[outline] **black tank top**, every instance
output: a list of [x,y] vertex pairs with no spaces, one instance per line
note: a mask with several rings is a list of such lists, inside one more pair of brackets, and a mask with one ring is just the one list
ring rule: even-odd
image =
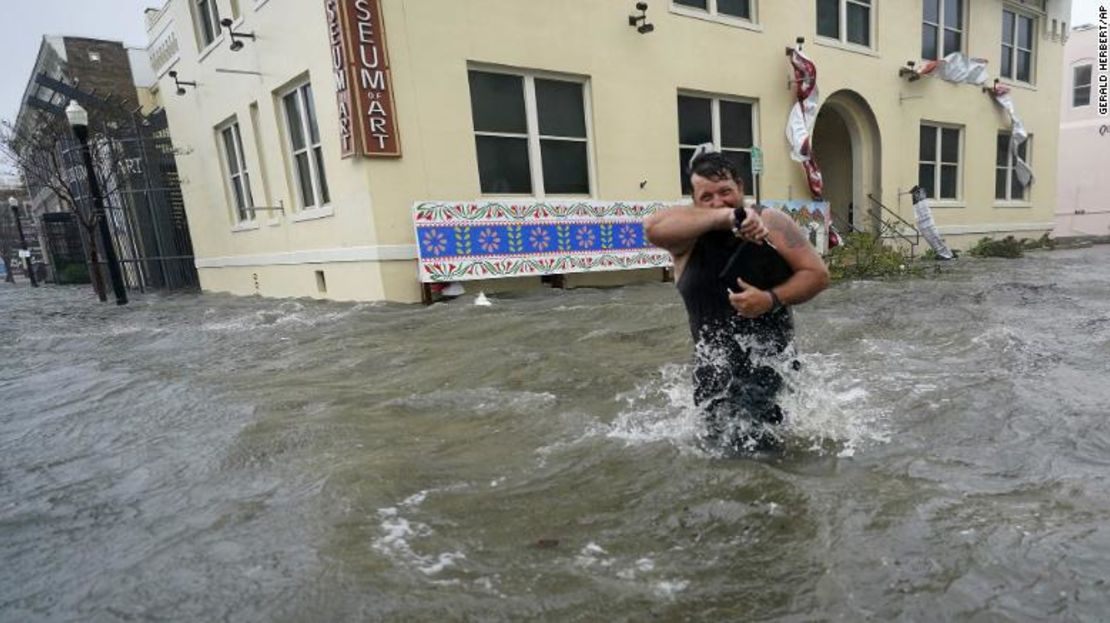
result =
[[763,355],[781,354],[792,342],[794,332],[792,312],[786,307],[753,319],[742,318],[729,302],[726,286],[717,278],[740,243],[730,232],[712,231],[697,239],[677,284],[677,288],[684,302],[695,347],[695,402],[700,403],[708,397],[719,392],[732,381],[741,381],[752,374],[751,352],[754,347]]

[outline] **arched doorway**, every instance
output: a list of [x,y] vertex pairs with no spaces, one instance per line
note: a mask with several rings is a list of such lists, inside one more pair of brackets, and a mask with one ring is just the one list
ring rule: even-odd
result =
[[881,199],[881,145],[879,128],[871,107],[862,96],[852,90],[840,90],[831,95],[823,102],[814,127],[813,142],[814,154],[822,172],[825,200],[829,202],[835,227],[844,234],[851,230],[874,231],[878,224],[866,216],[874,210],[868,194]]

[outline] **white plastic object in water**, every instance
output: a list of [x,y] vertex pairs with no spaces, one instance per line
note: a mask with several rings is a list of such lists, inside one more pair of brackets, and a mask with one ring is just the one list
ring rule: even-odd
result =
[[926,191],[919,186],[915,186],[911,191],[914,204],[914,210],[917,228],[938,257],[947,260],[953,259],[954,255],[947,246],[935,224],[931,210],[929,206]]
[[488,306],[493,305],[483,292],[479,292],[479,293],[475,299],[474,305],[481,306]]
[[442,290],[441,294],[444,296],[453,297],[457,297],[465,294],[465,289],[460,282],[451,282]]

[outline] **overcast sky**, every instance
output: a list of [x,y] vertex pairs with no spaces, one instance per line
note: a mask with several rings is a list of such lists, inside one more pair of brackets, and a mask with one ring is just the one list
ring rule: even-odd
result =
[[[1096,23],[1096,16],[1100,3],[1096,0],[1073,0],[1072,5],[1072,24],[1077,25],[1087,23]],[[1106,6],[1107,2],[1103,1],[1100,5]]]
[[146,47],[146,34],[143,12],[145,8],[162,6],[163,0],[37,0],[33,2],[20,0],[0,0],[0,4],[4,5],[3,15],[5,23],[0,33],[0,58],[3,62],[0,77],[0,119],[13,120],[18,111],[20,99],[29,79],[43,35],[79,36],[120,41],[134,47]]
[[[146,48],[144,9],[150,7],[160,7],[164,0],[0,0],[5,23],[0,33],[0,119],[14,121],[44,35],[80,36],[120,41],[127,45]],[[0,161],[0,175],[10,172],[6,164]]]

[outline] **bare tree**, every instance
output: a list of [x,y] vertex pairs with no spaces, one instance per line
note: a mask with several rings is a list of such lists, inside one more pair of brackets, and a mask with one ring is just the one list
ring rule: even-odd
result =
[[[18,126],[6,121],[0,124],[0,156],[9,160],[21,172],[28,187],[33,194],[44,189],[54,195],[62,207],[76,215],[84,232],[93,285],[101,301],[107,298],[99,263],[100,251],[97,245],[96,231],[102,214],[93,208],[93,202],[88,189],[86,170],[79,145],[66,118],[47,114],[36,114],[34,119]],[[116,150],[110,141],[90,138],[90,148],[93,152],[94,168],[101,188],[101,198],[105,201],[121,189],[125,174]],[[120,121],[101,115],[91,115],[90,136],[108,136],[109,132],[94,132],[95,127],[105,131]]]

